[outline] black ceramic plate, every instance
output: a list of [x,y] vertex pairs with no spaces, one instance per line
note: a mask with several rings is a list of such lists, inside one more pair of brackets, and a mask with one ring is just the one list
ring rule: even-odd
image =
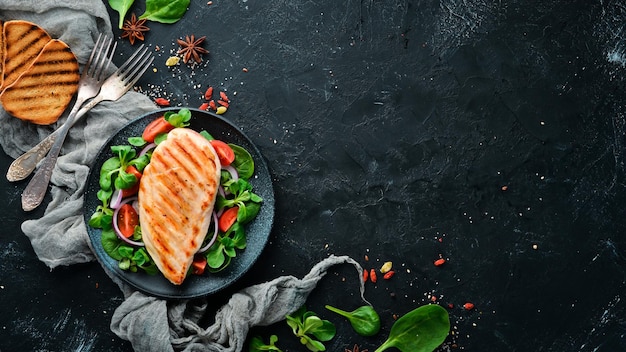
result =
[[99,171],[104,161],[112,156],[109,146],[128,144],[127,137],[140,136],[146,124],[170,110],[177,111],[181,108],[168,108],[149,113],[130,122],[111,137],[99,152],[92,166],[87,180],[84,201],[84,218],[92,245],[98,259],[105,268],[132,286],[148,294],[165,298],[192,298],[210,295],[232,284],[251,268],[266,245],[272,227],[274,214],[274,196],[271,178],[265,162],[255,145],[234,125],[219,115],[191,108],[192,116],[189,128],[199,131],[205,130],[217,139],[240,145],[250,152],[255,162],[255,174],[250,180],[255,193],[261,196],[264,200],[258,215],[252,222],[246,225],[247,247],[239,252],[224,271],[215,274],[191,275],[180,286],[172,285],[162,274],[150,275],[143,272],[133,273],[119,269],[118,262],[111,258],[104,250],[101,243],[101,230],[91,228],[88,224],[89,219],[100,203],[96,196],[99,186]]

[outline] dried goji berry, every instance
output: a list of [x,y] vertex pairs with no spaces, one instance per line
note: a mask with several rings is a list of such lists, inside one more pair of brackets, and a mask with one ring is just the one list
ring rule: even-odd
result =
[[363,270],[363,282],[367,282],[369,277],[369,272],[367,270]]
[[441,258],[439,259],[435,261],[434,260],[434,265],[437,266],[442,266],[446,261],[445,259]]
[[219,92],[221,100],[228,102],[230,101],[228,97],[225,92],[221,91]]
[[378,282],[377,281],[377,276],[376,271],[375,269],[371,269],[370,272],[370,280],[374,283]]
[[217,109],[215,108],[217,108],[214,100],[212,100],[208,102],[210,109],[215,110]]
[[218,100],[218,102],[217,103],[222,106],[229,107],[229,103],[223,100]]
[[463,305],[463,307],[464,309],[469,311],[470,310],[474,309],[474,307],[475,307],[473,303],[469,302],[468,302]]
[[207,110],[209,107],[209,103],[205,102],[206,103],[201,104],[199,108],[201,110]]
[[159,97],[155,99],[155,103],[160,106],[168,106],[170,105],[170,101],[167,99]]
[[387,272],[386,272],[383,277],[383,279],[387,280],[393,277],[395,273],[395,271],[391,270]]
[[213,87],[211,86],[209,86],[205,92],[204,97],[206,100],[210,100],[212,98],[213,94]]

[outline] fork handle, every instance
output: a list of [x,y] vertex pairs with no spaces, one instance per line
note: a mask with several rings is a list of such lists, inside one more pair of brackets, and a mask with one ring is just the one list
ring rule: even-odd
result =
[[24,211],[30,211],[38,207],[45,197],[54,167],[58,158],[61,148],[70,128],[73,124],[79,108],[81,104],[77,104],[75,108],[70,112],[66,121],[58,131],[56,137],[48,154],[37,171],[24,190],[22,194],[22,207]]
[[[28,177],[35,169],[37,165],[46,155],[51,148],[59,132],[59,128],[41,141],[35,146],[14,160],[10,165],[7,172],[6,177],[8,181],[13,182],[20,181]],[[80,109],[76,115],[72,124],[74,124],[94,106],[100,101],[93,103],[94,99]]]

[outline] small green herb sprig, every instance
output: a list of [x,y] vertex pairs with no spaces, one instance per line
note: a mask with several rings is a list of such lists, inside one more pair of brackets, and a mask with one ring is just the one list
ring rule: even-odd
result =
[[250,342],[249,348],[249,352],[261,352],[265,351],[276,352],[283,352],[275,345],[279,338],[275,335],[271,335],[269,344],[265,344],[261,337],[257,336],[253,337]]
[[[145,0],[146,7],[145,12],[138,18],[169,24],[177,22],[185,14],[190,3],[190,0]],[[111,8],[119,13],[119,21],[118,25],[121,30],[123,25],[125,16],[135,0],[109,0],[108,2]]]
[[292,328],[294,335],[300,339],[300,343],[306,346],[311,352],[325,351],[326,347],[322,342],[330,341],[336,335],[336,329],[333,323],[327,320],[323,320],[312,311],[307,311],[306,307],[303,306],[292,314],[286,316],[286,323]]

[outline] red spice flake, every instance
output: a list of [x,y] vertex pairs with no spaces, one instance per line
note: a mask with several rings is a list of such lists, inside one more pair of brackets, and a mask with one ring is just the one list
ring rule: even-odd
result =
[[365,261],[369,261],[369,256],[367,255],[364,256]]
[[473,303],[469,302],[468,302],[463,305],[463,307],[464,309],[469,311],[473,309],[475,308],[473,307],[475,307]]
[[155,103],[160,106],[170,106],[170,101],[167,99],[159,97],[155,99]]
[[363,270],[363,282],[367,282],[369,277],[369,272],[367,270]]
[[431,296],[430,300],[433,302],[437,301],[437,297],[433,295],[434,296]]
[[222,106],[229,107],[229,103],[223,100],[218,100],[218,102],[217,103]]
[[206,103],[201,104],[199,108],[201,110],[207,110],[209,107],[209,103],[205,102]]
[[377,276],[376,271],[375,269],[371,269],[370,272],[370,280],[374,283],[378,282],[377,281]]
[[384,274],[383,279],[388,280],[392,278],[395,274],[395,271],[391,270]]
[[501,187],[502,192],[503,191],[507,191],[508,190],[508,186],[506,185],[505,185]]
[[454,304],[453,303],[449,303],[447,304],[448,308],[453,309],[454,308]]
[[245,67],[241,70],[245,73],[247,73],[249,70]]
[[443,266],[441,265],[445,264],[446,260],[442,258],[435,260],[434,263],[435,266]]
[[212,99],[213,93],[213,87],[211,86],[209,86],[206,91],[204,95],[204,97],[207,101],[208,100]]
[[208,102],[209,106],[210,109],[214,110],[218,109],[217,108],[216,104],[214,100],[212,100]]
[[228,97],[225,92],[221,91],[219,92],[221,100],[226,101],[224,102],[228,102],[230,101]]
[[398,315],[394,313],[392,316],[393,320],[396,320],[400,317]]

